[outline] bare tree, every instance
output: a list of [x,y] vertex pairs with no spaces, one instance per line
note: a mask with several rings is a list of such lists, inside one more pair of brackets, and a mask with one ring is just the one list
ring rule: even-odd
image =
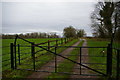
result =
[[115,3],[115,7],[114,18],[113,17],[114,21],[114,34],[113,34],[115,39],[114,40],[120,41],[120,1]]
[[94,33],[97,33],[98,37],[106,38],[110,38],[112,36],[113,28],[112,21],[112,17],[114,10],[114,3],[112,2],[106,2],[102,1],[104,2],[99,2],[97,3],[94,11],[92,12],[91,17],[92,24],[91,27],[93,29]]

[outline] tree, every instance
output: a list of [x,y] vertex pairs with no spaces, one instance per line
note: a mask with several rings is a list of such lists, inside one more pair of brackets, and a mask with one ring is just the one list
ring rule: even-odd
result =
[[77,37],[84,37],[86,34],[84,30],[85,29],[78,29],[77,32]]
[[66,38],[75,37],[76,37],[76,30],[77,29],[73,28],[73,26],[69,26],[69,27],[64,28],[63,33]]
[[116,40],[120,42],[120,1],[118,2],[116,2],[115,5],[114,18],[114,29],[115,31],[114,34],[115,32],[114,37],[115,39],[113,40]]
[[114,10],[114,3],[112,2],[106,2],[102,1],[104,2],[98,2],[96,6],[94,11],[92,12],[91,17],[92,23],[91,28],[93,29],[94,33],[97,33],[98,37],[106,38],[110,38],[112,35],[113,30],[112,17]]

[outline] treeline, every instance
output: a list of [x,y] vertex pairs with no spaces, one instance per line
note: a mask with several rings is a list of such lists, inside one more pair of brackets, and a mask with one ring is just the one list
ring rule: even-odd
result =
[[94,37],[105,38],[114,38],[120,41],[120,0],[119,2],[115,2],[109,1],[111,2],[106,2],[103,0],[102,2],[98,2],[95,7],[95,10],[92,12],[91,17],[92,24],[91,27],[93,30],[93,35]]
[[86,35],[85,31],[83,30],[85,29],[77,29],[72,26],[68,26],[70,27],[65,27],[63,31],[64,37],[68,38],[72,38],[70,37],[75,38],[85,37]]
[[[20,36],[18,37],[27,38],[59,38],[61,37],[54,32],[48,33],[35,32],[33,33],[19,34],[15,34],[11,35],[12,34],[2,34],[2,39],[14,39],[16,35]],[[79,37],[85,37],[86,35],[85,31],[83,30],[85,29],[76,29],[72,26],[68,26],[70,27],[65,27],[63,31],[63,37],[66,38],[79,38],[77,37],[81,38]]]
[[20,36],[18,37],[27,38],[59,38],[60,36],[55,33],[48,33],[50,34],[46,33],[34,32],[35,33],[30,33],[22,34],[12,34],[14,35],[8,34],[2,34],[2,39],[14,39],[16,35]]

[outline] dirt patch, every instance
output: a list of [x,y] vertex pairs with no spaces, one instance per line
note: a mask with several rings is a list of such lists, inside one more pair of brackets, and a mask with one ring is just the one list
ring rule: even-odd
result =
[[[39,69],[40,71],[44,71],[44,72],[35,72],[34,73],[26,78],[43,78],[51,74],[51,73],[47,73],[48,70],[49,72],[53,72],[55,69],[54,69],[55,63],[54,60],[49,61],[47,64],[44,65]],[[60,54],[64,56],[67,57],[67,56],[64,55],[68,55],[74,48],[68,48],[61,53]],[[57,64],[61,63],[62,61],[64,61],[64,58],[57,56],[57,60],[58,61]],[[77,46],[80,42],[79,40],[78,42],[71,46]],[[46,72],[45,72],[46,71]]]

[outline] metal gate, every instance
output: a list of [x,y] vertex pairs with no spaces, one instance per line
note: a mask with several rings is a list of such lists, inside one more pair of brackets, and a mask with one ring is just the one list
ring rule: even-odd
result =
[[[60,45],[52,46],[42,46],[39,44],[34,44],[34,43],[22,38],[18,36],[17,36],[15,40],[15,42],[10,44],[11,46],[11,68],[13,69],[28,70],[42,72],[52,72],[68,74],[73,75],[80,75],[97,76],[106,76],[111,77],[112,75],[112,49],[111,45],[109,45],[106,47],[92,47],[74,46],[58,46]],[[77,65],[79,66],[74,68],[79,71],[78,73],[70,72],[61,72],[57,70],[60,68],[64,68],[64,65],[63,67],[59,67],[58,65],[59,61],[57,61],[57,57],[60,57],[64,59],[64,60],[68,60],[70,62],[75,64],[73,65]],[[76,55],[72,55],[66,54],[68,55],[63,55],[59,53],[57,53],[57,50],[61,48],[72,48],[77,49],[78,53]],[[40,67],[46,63],[50,62],[51,60],[52,64],[54,61],[54,66],[45,66],[48,67],[54,68],[54,70],[52,71],[47,71],[39,70],[38,66]],[[93,49],[94,52],[94,49],[98,49],[100,54],[98,55],[97,55],[93,53],[89,54],[85,54],[83,50],[87,48],[88,49]],[[106,61],[104,62],[100,61],[100,63],[96,63],[91,61],[89,63],[89,60],[86,62],[85,58],[96,58],[105,59]],[[22,46],[24,45],[17,44],[17,38],[21,39],[26,42],[30,44]],[[78,57],[79,61],[74,60],[69,58],[68,56],[74,56]],[[118,63],[116,70],[120,71],[119,70],[119,56],[117,58],[117,65]],[[118,56],[120,52],[119,48],[118,50],[117,48],[117,54]],[[27,49],[31,50],[29,52],[25,52],[25,50]],[[118,73],[117,77],[119,76],[119,72],[116,73]],[[21,50],[21,49],[23,49],[23,53]],[[36,65],[39,64],[41,65]],[[27,64],[27,68],[26,66]],[[99,65],[99,69],[98,67]],[[26,57],[23,57],[24,56]]]

